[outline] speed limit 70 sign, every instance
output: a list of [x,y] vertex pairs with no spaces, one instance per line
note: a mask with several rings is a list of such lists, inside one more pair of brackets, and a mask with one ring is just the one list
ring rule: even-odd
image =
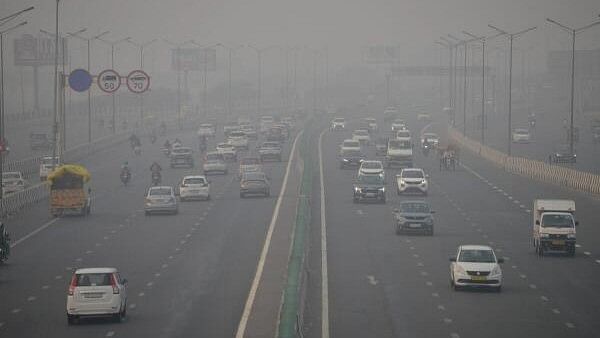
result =
[[97,80],[98,85],[101,90],[107,93],[113,93],[117,91],[121,85],[121,78],[119,74],[115,71],[111,69],[108,69],[103,71],[98,75]]
[[130,72],[127,78],[126,82],[127,86],[131,92],[135,93],[140,94],[148,90],[150,85],[150,78],[148,74],[141,70],[135,70]]

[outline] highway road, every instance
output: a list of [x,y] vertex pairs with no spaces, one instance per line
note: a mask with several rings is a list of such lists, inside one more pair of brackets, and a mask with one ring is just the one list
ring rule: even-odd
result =
[[[15,246],[8,262],[0,267],[0,337],[102,337],[107,336],[136,337],[232,337],[235,333],[255,271],[257,262],[285,171],[286,162],[265,164],[265,170],[272,180],[271,198],[240,198],[235,163],[231,166],[229,176],[210,176],[212,197],[210,201],[180,203],[179,215],[144,216],[143,205],[145,191],[150,182],[149,166],[153,160],[159,160],[163,168],[163,182],[174,186],[183,175],[198,172],[199,159],[195,170],[169,168],[167,158],[159,151],[164,139],[159,139],[155,146],[144,143],[142,157],[134,157],[128,145],[104,150],[83,162],[91,170],[94,201],[91,216],[86,218],[74,217],[50,218],[45,203],[37,205],[7,222]],[[115,266],[129,282],[128,317],[124,323],[115,323],[103,319],[86,320],[76,326],[67,326],[65,305],[69,279],[74,267]],[[132,168],[132,184],[124,188],[119,180],[120,165],[127,160]],[[196,147],[195,133],[169,134],[171,140],[177,136],[185,143]],[[292,219],[294,215],[282,214],[283,219]],[[287,153],[290,147],[289,143],[284,148]]]
[[[437,160],[432,154],[427,158],[417,154],[416,164],[429,172],[432,184],[427,199],[435,211],[436,227],[435,236],[395,235],[392,211],[402,199],[423,198],[419,196],[397,196],[390,178],[387,185],[388,204],[353,204],[351,188],[355,170],[340,170],[336,158],[339,143],[350,136],[352,125],[348,131],[340,133],[326,132],[323,137],[323,160],[327,246],[328,299],[330,337],[595,337],[600,327],[596,319],[600,311],[600,253],[596,250],[600,244],[600,230],[595,226],[599,201],[589,196],[508,174],[467,153],[462,154],[464,166],[453,172],[440,172]],[[578,210],[578,246],[575,258],[556,256],[538,258],[531,245],[531,204],[535,197],[575,199]],[[480,291],[454,291],[449,284],[449,259],[460,244],[483,244],[492,246],[507,262],[503,264],[504,284],[502,293]],[[309,326],[306,331],[308,337],[321,337],[321,293],[309,291],[305,321]],[[323,224],[318,219],[311,238],[313,248],[319,248],[322,236],[316,235]],[[439,119],[429,128],[443,135],[446,124]],[[411,119],[409,126],[415,136],[425,126]],[[310,278],[309,290],[320,287],[320,278]],[[315,265],[322,250],[309,260]],[[368,151],[369,158],[376,158],[371,146]],[[391,177],[398,171],[389,169],[386,177]],[[312,214],[320,213],[317,206]]]

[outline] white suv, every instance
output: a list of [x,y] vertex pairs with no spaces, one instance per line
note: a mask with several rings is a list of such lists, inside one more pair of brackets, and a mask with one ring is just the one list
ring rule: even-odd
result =
[[359,170],[358,175],[378,175],[384,179],[385,181],[385,174],[383,164],[381,161],[377,160],[366,160],[362,162],[361,163]]
[[458,249],[456,257],[450,257],[450,282],[456,291],[461,287],[485,287],[492,288],[499,292],[501,291],[502,281],[502,272],[499,263],[503,263],[503,258],[497,258],[492,248],[488,246],[480,245],[461,245]]
[[69,325],[76,323],[79,318],[86,316],[94,317],[99,316],[109,316],[118,322],[125,318],[127,305],[127,280],[122,278],[116,268],[85,268],[76,270],[71,279],[68,291],[66,311],[67,309],[67,320]]
[[236,149],[243,149],[247,150],[249,149],[248,138],[244,131],[238,130],[240,131],[233,131],[229,133],[227,142],[232,145]]
[[335,131],[340,131],[345,130],[345,119],[343,118],[336,118],[331,122],[330,129],[330,130]]
[[180,184],[178,193],[181,201],[196,199],[210,200],[210,184],[208,180],[205,176],[201,175],[190,175],[183,178]]
[[397,191],[398,195],[406,193],[420,193],[427,196],[428,190],[428,175],[426,175],[422,169],[416,168],[404,168],[399,175],[396,175],[397,187]]

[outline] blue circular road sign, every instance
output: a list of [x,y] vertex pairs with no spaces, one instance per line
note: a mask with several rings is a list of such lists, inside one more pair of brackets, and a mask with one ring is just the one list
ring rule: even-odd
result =
[[74,90],[78,92],[82,92],[87,91],[90,87],[92,83],[92,77],[89,72],[83,69],[76,69],[71,72],[68,78],[69,86]]

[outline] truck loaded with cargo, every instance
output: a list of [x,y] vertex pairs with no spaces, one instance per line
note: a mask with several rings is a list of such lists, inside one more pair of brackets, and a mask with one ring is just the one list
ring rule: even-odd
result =
[[86,215],[90,213],[91,209],[91,189],[88,185],[91,177],[87,169],[80,165],[66,164],[57,168],[48,175],[48,179],[50,183],[50,212],[54,217],[70,214]]
[[547,253],[559,252],[574,256],[576,245],[576,227],[578,223],[575,219],[575,202],[571,200],[553,199],[535,199],[533,207],[533,243],[536,253],[541,256]]

